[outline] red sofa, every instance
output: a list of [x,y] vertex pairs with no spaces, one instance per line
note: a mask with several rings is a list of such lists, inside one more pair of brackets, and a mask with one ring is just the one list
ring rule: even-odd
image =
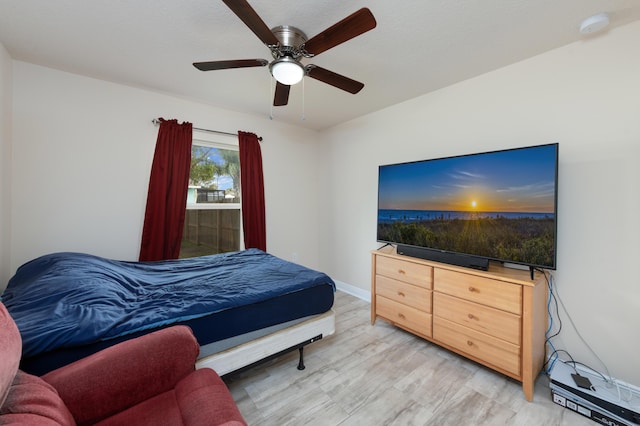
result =
[[200,348],[190,329],[184,326],[174,326],[134,339],[126,341],[39,377],[20,371],[21,339],[18,329],[4,306],[0,302],[0,424],[51,425],[97,424],[102,425],[246,425],[225,384],[212,369],[195,369],[195,361]]

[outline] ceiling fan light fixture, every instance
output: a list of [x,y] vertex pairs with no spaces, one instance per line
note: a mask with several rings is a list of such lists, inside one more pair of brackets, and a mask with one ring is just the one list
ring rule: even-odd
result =
[[291,57],[285,56],[272,62],[270,66],[270,70],[273,77],[282,84],[287,85],[294,85],[301,81],[304,75],[304,69],[300,63]]

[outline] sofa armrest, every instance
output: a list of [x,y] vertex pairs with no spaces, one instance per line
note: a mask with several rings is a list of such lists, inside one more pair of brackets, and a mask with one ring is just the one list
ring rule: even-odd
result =
[[121,411],[151,397],[170,390],[183,378],[194,371],[196,359],[199,353],[199,346],[191,330],[185,326],[173,326],[133,339],[125,341],[55,370],[48,373],[41,378],[54,386],[78,423],[92,423]]

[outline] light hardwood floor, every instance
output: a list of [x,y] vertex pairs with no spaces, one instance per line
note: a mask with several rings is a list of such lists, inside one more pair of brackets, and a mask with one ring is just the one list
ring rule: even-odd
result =
[[336,314],[336,334],[305,347],[305,370],[297,371],[297,351],[247,371],[225,379],[241,412],[250,425],[343,425],[548,425],[594,425],[592,421],[554,404],[551,400],[547,376],[540,376],[536,382],[534,402],[530,403],[525,400],[520,383],[392,326],[379,318],[373,327],[370,322],[370,304],[338,290],[334,307]]

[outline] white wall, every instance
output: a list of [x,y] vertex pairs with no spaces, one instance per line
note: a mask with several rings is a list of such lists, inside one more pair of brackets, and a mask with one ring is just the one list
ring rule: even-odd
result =
[[11,274],[10,261],[11,257],[10,252],[10,247],[11,235],[10,231],[11,223],[11,193],[10,189],[11,175],[11,121],[12,115],[11,111],[12,97],[12,64],[10,56],[2,44],[0,44],[0,291],[4,288],[2,284],[8,280]]
[[300,263],[317,268],[319,228],[309,225],[318,222],[317,194],[320,188],[317,177],[319,173],[317,133],[259,117],[233,112],[175,98],[15,61],[13,66],[14,94],[13,119],[14,140],[11,267],[13,273],[19,265],[42,254],[58,251],[80,251],[118,259],[137,260],[150,170],[158,128],[150,122],[155,116],[190,121],[197,127],[233,132],[238,130],[253,131],[264,138],[262,145],[267,212],[267,247],[270,252],[285,258],[296,252]]
[[[640,322],[640,276],[637,265],[640,260],[638,213],[640,209],[640,166],[640,21],[455,85],[336,127],[322,135],[327,149],[325,162],[330,166],[328,189],[332,195],[326,230],[323,234],[324,262],[334,278],[365,290],[370,290],[370,250],[378,247],[375,240],[378,165],[554,142],[560,142],[558,268],[555,274],[557,287],[579,331],[617,378],[640,385],[638,326]],[[577,360],[602,368],[579,340],[565,317],[559,347],[570,351]]]

